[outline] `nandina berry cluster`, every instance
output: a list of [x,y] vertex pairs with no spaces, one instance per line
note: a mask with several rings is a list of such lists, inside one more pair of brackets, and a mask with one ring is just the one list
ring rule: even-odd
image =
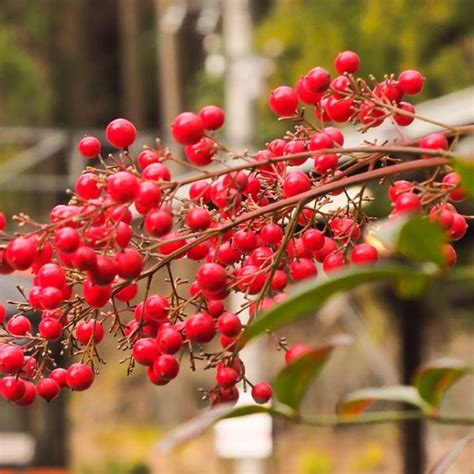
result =
[[[310,70],[292,87],[282,85],[271,92],[268,105],[279,118],[288,120],[290,130],[254,154],[234,155],[215,136],[226,120],[223,109],[212,105],[178,115],[172,125],[172,136],[184,147],[185,161],[179,160],[159,144],[134,155],[130,149],[138,134],[132,122],[116,118],[106,127],[106,140],[119,151],[113,155],[101,156],[101,142],[95,137],[84,137],[78,144],[79,152],[98,166],[88,166],[77,180],[69,203],[52,208],[49,221],[43,225],[22,214],[13,217],[22,232],[6,234],[7,220],[0,212],[0,275],[28,272],[32,277],[32,289],[22,290],[13,315],[7,318],[6,305],[0,305],[0,390],[4,398],[24,407],[33,403],[37,395],[50,402],[64,389],[80,391],[91,387],[102,359],[98,352],[105,337],[115,337],[129,370],[140,364],[153,384],[165,385],[177,377],[186,359],[193,370],[199,367],[213,371],[216,385],[203,394],[213,404],[238,400],[238,384],[250,391],[256,403],[267,403],[273,394],[269,383],[248,380],[241,357],[243,330],[260,312],[285,299],[289,285],[351,266],[374,264],[380,257],[378,248],[363,239],[374,218],[365,213],[366,183],[375,177],[391,182],[388,191],[393,217],[418,213],[441,225],[446,235],[444,254],[447,267],[456,263],[456,253],[450,242],[462,238],[467,228],[466,220],[452,204],[467,197],[459,175],[449,168],[449,137],[453,126],[408,143],[402,133],[382,147],[368,145],[344,150],[344,132],[333,123],[359,123],[361,133],[390,119],[397,127],[409,125],[416,117],[414,106],[402,100],[404,95],[419,94],[425,80],[419,72],[408,70],[379,82],[355,77],[361,61],[356,53],[348,51],[338,54],[335,60],[336,77],[320,66]],[[430,175],[416,182],[400,178],[403,166],[395,153],[402,147]],[[289,364],[311,349],[303,343],[288,347],[285,338],[276,338],[278,349],[283,351]],[[57,347],[75,360],[66,368],[58,367],[53,353]],[[193,170],[188,175],[172,177],[171,167],[177,161]],[[182,261],[197,262],[194,280],[182,273]],[[363,185],[354,198],[346,193],[351,184]],[[232,304],[231,294],[239,294],[239,305]],[[347,197],[335,204],[338,195]],[[307,117],[308,105],[314,117]]]

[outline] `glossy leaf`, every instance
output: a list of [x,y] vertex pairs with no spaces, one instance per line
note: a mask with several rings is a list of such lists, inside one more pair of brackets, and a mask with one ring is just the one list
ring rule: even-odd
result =
[[446,473],[448,469],[454,462],[466,446],[474,440],[474,434],[470,433],[456,443],[446,455],[441,458],[428,472],[427,474],[442,474]]
[[324,345],[318,348],[314,349],[300,357],[284,368],[278,375],[273,385],[275,394],[277,400],[298,411],[302,400],[310,385],[319,374],[335,348],[339,346],[343,346],[352,343],[352,337],[345,335],[341,335],[333,338]]
[[399,386],[391,386],[376,388],[370,388],[358,390],[344,397],[337,407],[337,412],[340,416],[349,417],[353,417],[359,415],[377,401],[384,401],[403,402],[416,407],[424,411],[426,407],[426,405],[414,387],[398,385]]
[[461,175],[462,179],[462,185],[467,191],[470,197],[474,200],[474,161],[470,160],[460,159],[459,158],[454,160],[454,169]]
[[431,223],[427,218],[417,217],[406,222],[402,227],[399,234],[396,248],[401,254],[417,261],[428,262],[433,262],[441,266],[445,264],[442,249],[445,239],[442,231],[439,225],[435,223]]
[[422,398],[428,403],[434,407],[438,407],[447,389],[451,386],[470,370],[468,366],[463,362],[455,359],[447,358],[442,358],[429,363],[419,369],[415,377],[414,384]]
[[329,277],[322,275],[296,286],[287,300],[275,306],[258,318],[246,328],[242,336],[243,343],[268,331],[273,331],[305,316],[312,314],[319,309],[336,293],[350,290],[359,285],[365,283],[390,279],[396,279],[419,274],[420,270],[400,264],[380,264],[372,266],[352,267],[334,273]]

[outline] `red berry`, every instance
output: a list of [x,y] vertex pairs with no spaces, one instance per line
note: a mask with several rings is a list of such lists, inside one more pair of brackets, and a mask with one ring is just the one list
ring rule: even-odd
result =
[[75,185],[75,190],[78,196],[85,200],[95,199],[99,197],[102,192],[98,186],[99,180],[95,174],[91,173],[85,173],[77,178]]
[[91,279],[94,284],[103,286],[108,285],[112,283],[117,274],[117,266],[114,260],[103,255],[97,255],[96,262],[95,266],[89,273]]
[[311,349],[308,345],[304,344],[296,344],[292,346],[291,346],[285,354],[285,361],[287,365],[290,364],[302,356],[308,353]]
[[452,267],[456,264],[457,260],[457,254],[453,246],[445,243],[442,248],[442,252],[443,256],[445,262],[448,267]]
[[[395,113],[393,116],[393,121],[394,119],[395,123],[401,126],[407,126],[411,124],[414,120],[414,117],[402,114],[403,113]],[[398,104],[398,108],[402,110],[411,114],[415,114],[415,109],[413,105],[409,103],[405,102],[401,102]]]
[[233,313],[225,312],[218,318],[217,327],[220,333],[226,336],[231,337],[237,336],[240,332],[242,327],[241,321],[237,315]]
[[161,198],[162,193],[160,187],[154,182],[149,180],[145,180],[140,183],[137,190],[135,197],[135,204],[136,208],[140,210],[140,213],[144,214],[151,209],[156,207],[160,204]]
[[151,235],[160,237],[170,232],[172,228],[173,224],[173,219],[172,215],[168,212],[162,209],[156,209],[148,212],[145,217],[144,224],[146,231]]
[[134,358],[139,364],[144,365],[151,366],[159,354],[159,350],[157,340],[150,338],[142,338],[137,340],[133,346],[132,352]]
[[153,370],[157,376],[164,380],[169,381],[173,379],[178,375],[179,371],[179,364],[177,360],[171,355],[167,354],[162,354],[157,357],[153,363]]
[[40,304],[43,309],[49,309],[49,310],[58,308],[63,301],[63,297],[62,292],[60,289],[50,286],[49,287],[45,287],[41,289],[39,297],[40,297]]
[[294,281],[299,281],[317,275],[317,270],[316,266],[311,259],[305,258],[300,258],[290,264],[290,275]]
[[360,265],[374,263],[378,260],[378,253],[377,249],[373,246],[366,243],[365,243],[354,246],[351,252],[351,259],[352,263]]
[[[422,138],[419,143],[420,148],[435,150],[441,149],[442,150],[448,150],[449,146],[446,136],[443,134],[438,132],[434,132]],[[432,155],[423,154],[422,157],[428,159],[432,157]]]
[[225,116],[224,111],[220,107],[213,105],[209,105],[202,108],[199,113],[199,117],[200,117],[206,130],[216,130],[220,128],[224,124]]
[[185,325],[185,333],[188,339],[194,342],[202,343],[206,343],[212,340],[215,334],[215,327],[213,318],[207,313],[202,312],[193,315],[186,320]]
[[110,285],[102,286],[98,286],[93,284],[90,280],[86,280],[83,286],[83,292],[84,298],[87,304],[94,308],[98,309],[104,307],[109,301],[112,295],[112,288]]
[[47,401],[51,401],[58,397],[60,391],[60,387],[54,379],[50,378],[43,378],[38,381],[36,388],[38,395]]
[[1,211],[0,213],[0,233],[4,231],[6,227],[7,223],[7,221],[5,216]]
[[118,118],[109,123],[106,129],[106,137],[109,142],[116,148],[127,148],[133,144],[136,138],[137,134],[136,128],[131,122],[127,120],[122,118]]
[[334,154],[322,154],[324,155],[319,155],[314,158],[314,168],[317,173],[321,174],[325,174],[329,171],[333,171],[337,168],[339,159],[338,160],[338,155]]
[[160,155],[157,151],[150,149],[145,149],[138,155],[137,160],[140,167],[144,170],[149,166],[152,164],[156,164],[160,162]]
[[22,368],[25,361],[24,355],[22,350],[18,346],[12,345],[6,344],[8,345],[0,345],[0,372],[3,372],[7,374],[13,374],[18,372]]
[[126,203],[132,201],[137,193],[139,185],[137,179],[132,173],[125,171],[120,171],[110,176],[107,180],[107,191],[115,202],[122,203]]
[[217,152],[215,141],[207,137],[203,137],[196,143],[192,145],[187,145],[185,148],[185,154],[187,158],[190,162],[195,164],[199,166],[204,166],[209,165],[212,161],[213,157]]
[[171,173],[168,167],[162,163],[151,163],[147,165],[142,174],[143,178],[148,180],[163,181],[171,181]]
[[296,87],[296,91],[300,100],[301,101],[308,105],[314,105],[319,103],[322,97],[322,93],[316,93],[311,91],[307,83],[307,77],[303,76],[298,81]]
[[410,192],[413,188],[413,184],[410,182],[404,180],[400,180],[395,182],[390,186],[388,191],[389,197],[392,202],[395,202],[400,195],[406,192]]
[[210,199],[210,193],[211,187],[209,183],[205,181],[198,181],[190,185],[189,191],[189,198],[194,202],[198,202],[202,200],[204,202],[208,202]]
[[454,212],[453,216],[454,220],[452,225],[448,233],[449,237],[453,240],[458,240],[462,238],[466,234],[467,230],[467,224],[466,219],[462,216]]
[[335,59],[334,66],[337,72],[340,74],[348,73],[353,74],[359,69],[360,65],[360,58],[358,54],[354,52],[350,51],[339,52]]
[[233,242],[236,247],[241,251],[245,253],[249,253],[255,249],[257,245],[257,237],[255,233],[251,230],[240,230],[235,234]]
[[271,399],[272,395],[272,389],[270,385],[266,382],[261,382],[254,385],[251,392],[252,397],[256,403],[261,404],[267,403]]
[[283,237],[283,231],[281,227],[277,224],[266,224],[262,229],[260,235],[263,240],[268,244],[277,246],[281,241]]
[[14,402],[18,406],[23,406],[21,407],[29,406],[33,404],[36,398],[36,388],[34,384],[34,383],[25,380],[23,382],[25,386],[25,392],[21,399],[20,399]]
[[422,75],[418,71],[412,70],[407,70],[400,73],[398,80],[403,92],[409,95],[415,95],[421,92],[424,83],[424,79]]
[[75,337],[82,345],[86,345],[93,339],[95,344],[99,344],[102,340],[104,336],[104,330],[102,322],[92,319],[88,321],[82,321],[77,324],[75,332]]
[[417,195],[412,192],[404,192],[398,196],[394,203],[394,209],[396,213],[400,213],[417,212],[421,209],[421,201],[418,195]]
[[348,263],[344,255],[341,251],[337,251],[328,255],[324,258],[323,265],[324,270],[327,274],[333,271],[338,270],[346,266]]
[[320,67],[316,67],[311,69],[306,76],[306,84],[310,91],[314,93],[320,93],[326,91],[330,84],[331,79],[328,71]]
[[11,267],[17,270],[27,270],[34,262],[36,255],[36,241],[31,238],[19,237],[10,242],[7,247],[5,255],[8,263]]
[[376,96],[386,100],[391,103],[399,103],[403,97],[403,89],[399,86],[398,82],[391,79],[388,79],[378,84],[375,88],[374,92]]
[[4,323],[5,319],[6,319],[7,311],[6,307],[2,304],[0,304],[0,325]]
[[91,247],[85,246],[80,246],[74,253],[72,256],[72,260],[74,267],[81,271],[86,271],[94,269],[96,265],[97,261],[97,256],[95,252]]
[[144,304],[145,320],[152,321],[161,322],[166,319],[169,311],[169,301],[161,295],[157,294],[149,296],[145,301]]
[[190,112],[183,112],[176,117],[172,125],[172,135],[177,142],[183,145],[193,145],[199,141],[204,135],[204,125],[200,116]]
[[125,280],[131,280],[138,277],[143,269],[144,263],[143,258],[140,253],[140,252],[134,249],[128,248],[121,252],[117,253],[115,257],[115,261],[117,268],[117,272],[119,276]]
[[198,207],[190,209],[188,213],[186,218],[186,222],[189,227],[194,230],[203,230],[207,229],[210,225],[212,220],[209,211],[206,209]]
[[295,115],[297,109],[298,103],[298,96],[295,90],[288,86],[279,86],[271,92],[269,99],[269,105],[272,111],[278,116],[287,117]]
[[303,193],[307,191],[311,188],[311,182],[308,176],[303,172],[299,170],[295,170],[289,172],[285,178],[283,184],[283,193],[285,197],[291,197]]
[[19,315],[11,318],[8,322],[6,326],[8,331],[13,335],[19,336],[23,336],[28,333],[31,333],[32,328],[31,323],[27,317]]
[[226,288],[227,278],[227,274],[225,270],[221,265],[214,263],[207,263],[202,265],[197,272],[197,280],[201,288],[208,291],[213,292],[217,292],[221,291]]
[[86,136],[79,141],[78,146],[78,150],[80,154],[89,159],[94,158],[100,153],[101,149],[101,145],[98,139],[94,137],[90,136]]
[[259,267],[252,265],[247,265],[247,266],[240,268],[237,272],[236,278],[237,282],[237,286],[240,291],[245,292],[252,295],[259,293],[262,289],[266,281],[266,277]]
[[271,286],[272,290],[277,291],[281,291],[286,287],[288,282],[288,278],[285,272],[281,270],[277,269],[274,273],[271,283]]
[[331,120],[341,123],[348,121],[354,112],[354,100],[351,98],[339,98],[332,96],[325,102],[325,110]]
[[71,390],[78,391],[83,391],[89,388],[92,384],[94,380],[94,372],[89,366],[82,363],[74,363],[67,369],[66,380],[68,386]]
[[45,318],[40,322],[38,327],[40,336],[49,341],[53,341],[57,340],[62,336],[63,326],[59,320],[52,318]]
[[330,136],[331,137],[333,146],[342,146],[344,143],[344,136],[342,132],[338,128],[332,127],[326,127],[322,129],[322,132]]
[[62,252],[68,254],[74,252],[79,246],[81,242],[80,236],[78,231],[71,227],[65,227],[57,231],[55,237],[55,243],[57,248]]
[[462,201],[467,198],[468,194],[466,189],[462,186],[460,186],[462,179],[460,174],[456,172],[452,172],[444,176],[442,182],[442,188],[446,190],[452,189],[448,196],[450,200],[455,202]]
[[21,400],[25,393],[26,387],[23,380],[17,378],[13,376],[8,376],[0,380],[0,391],[3,396],[6,400],[15,402]]
[[52,263],[47,263],[40,268],[37,277],[37,284],[42,287],[52,286],[59,289],[63,287],[66,282],[66,278],[63,269],[59,265]]
[[225,388],[230,388],[234,386],[237,382],[240,376],[238,372],[234,369],[230,367],[218,367],[216,374],[216,380],[217,384]]
[[161,352],[165,354],[174,354],[180,350],[182,346],[183,340],[181,334],[175,327],[169,326],[161,328],[158,332],[157,337],[158,348]]
[[49,374],[49,378],[55,380],[57,384],[58,384],[60,388],[64,388],[68,387],[67,382],[67,370],[63,368],[56,368]]
[[324,234],[320,231],[316,229],[309,229],[303,233],[302,240],[304,247],[312,251],[319,250],[323,247],[324,243]]

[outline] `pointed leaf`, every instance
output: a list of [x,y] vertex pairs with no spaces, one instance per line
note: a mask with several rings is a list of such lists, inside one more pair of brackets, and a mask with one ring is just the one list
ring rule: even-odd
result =
[[462,179],[461,183],[463,187],[467,190],[469,196],[474,200],[474,161],[471,160],[456,158],[453,165],[455,170],[461,175]]
[[414,384],[422,398],[428,403],[434,407],[438,407],[447,389],[463,376],[469,372],[470,368],[463,362],[455,359],[447,358],[443,358],[431,362],[425,365],[418,370],[415,376]]
[[333,338],[326,344],[303,355],[287,366],[278,374],[274,383],[274,390],[277,400],[289,406],[295,410],[298,410],[302,400],[310,385],[319,374],[327,361],[332,352],[336,347],[352,343],[352,337],[345,335],[341,335]]
[[283,326],[315,312],[320,308],[336,293],[350,290],[359,284],[387,279],[395,279],[420,273],[419,269],[411,268],[405,265],[385,264],[363,267],[353,267],[336,272],[329,277],[322,275],[296,286],[287,300],[275,306],[258,318],[246,328],[241,339],[243,343],[268,331],[273,331]]
[[448,469],[467,445],[474,440],[474,433],[470,433],[457,442],[446,455],[442,458],[429,470],[427,474],[442,474],[446,473]]
[[351,417],[359,415],[377,401],[386,401],[403,402],[414,406],[424,411],[426,405],[423,401],[414,387],[398,385],[400,386],[391,386],[376,388],[370,388],[358,390],[344,397],[337,407],[337,412],[340,416]]
[[397,249],[401,254],[417,261],[427,262],[433,262],[441,266],[445,265],[442,249],[445,240],[442,229],[435,223],[431,223],[428,219],[421,217],[416,217],[406,222],[402,227],[400,231],[397,243]]

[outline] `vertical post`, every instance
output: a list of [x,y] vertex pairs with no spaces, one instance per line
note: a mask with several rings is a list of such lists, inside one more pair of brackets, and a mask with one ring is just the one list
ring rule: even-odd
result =
[[[399,300],[400,310],[401,365],[402,369],[402,383],[408,385],[412,383],[412,378],[415,372],[422,363],[425,325],[425,320],[426,316],[423,302],[419,300]],[[424,444],[425,426],[423,420],[406,421],[401,423],[401,435],[402,453],[404,465],[404,474],[418,474],[425,471],[425,455]]]

